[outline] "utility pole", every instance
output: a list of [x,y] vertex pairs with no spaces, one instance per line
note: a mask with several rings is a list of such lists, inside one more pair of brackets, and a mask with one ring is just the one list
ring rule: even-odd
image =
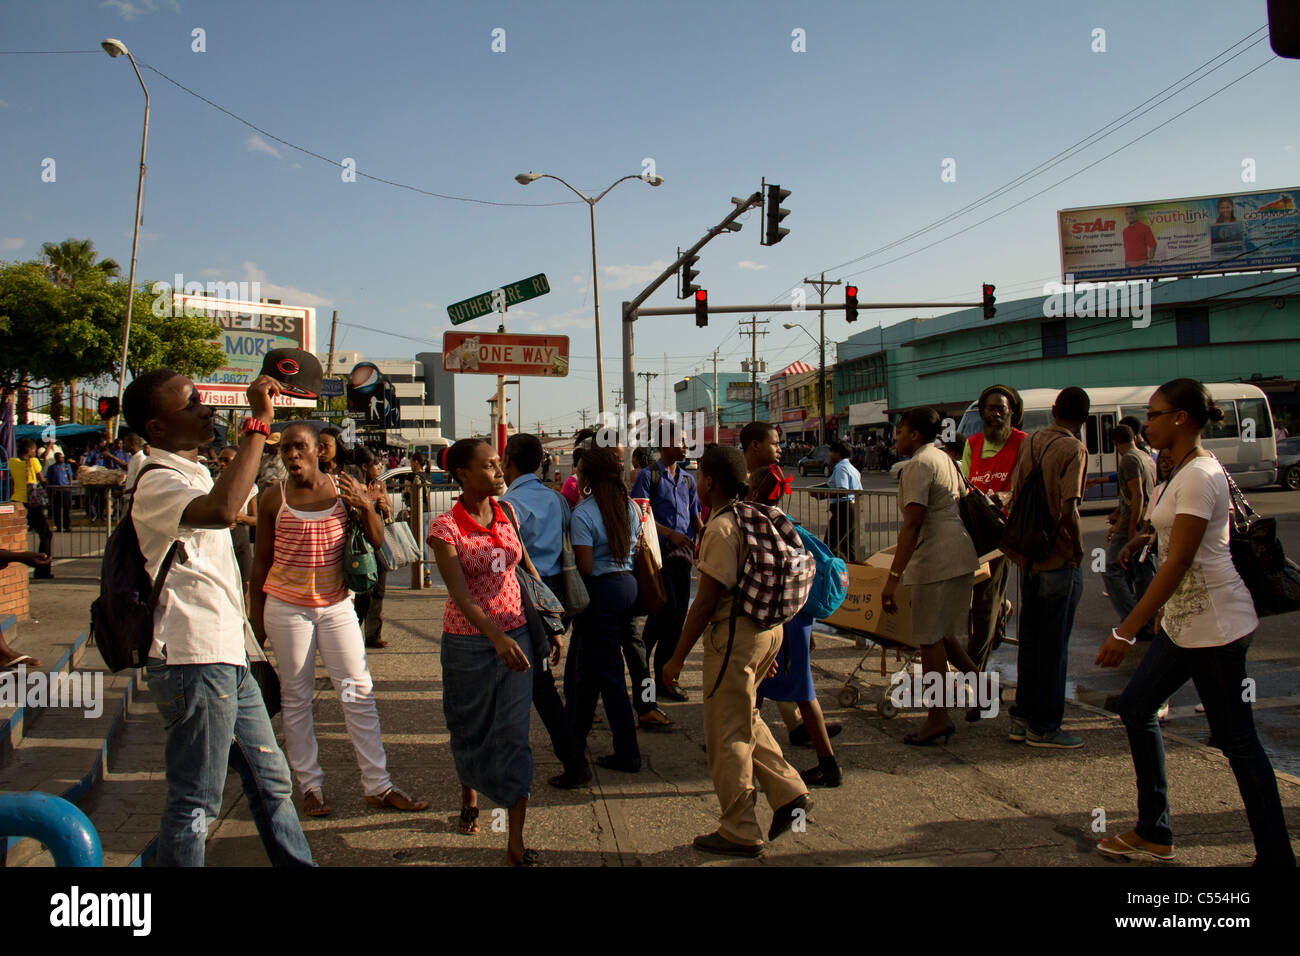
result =
[[589,414],[589,410],[584,408],[579,411],[582,419],[582,429],[585,430],[587,426],[587,419]]
[[650,412],[650,383],[653,378],[659,377],[659,373],[654,373],[642,372],[636,374],[640,377],[644,378],[646,383],[646,411],[647,421],[649,420]]
[[622,387],[616,387],[612,390],[616,393],[616,407],[623,405],[623,391]]
[[[819,362],[818,397],[819,420],[818,445],[825,444],[826,423],[825,354],[825,309],[820,309],[819,314]],[[841,280],[828,282],[823,271],[819,280],[805,278],[803,283],[817,287],[820,305],[825,305],[825,292],[827,288],[841,284]]]
[[747,325],[751,327],[747,330],[742,328],[739,334],[751,336],[751,358],[750,362],[751,384],[751,421],[758,421],[757,410],[758,393],[757,382],[758,367],[757,352],[757,336],[769,334],[766,330],[759,332],[757,326],[769,324],[769,320],[758,320],[755,315],[749,320],[740,322],[742,326]]
[[331,325],[329,348],[327,363],[326,377],[332,376],[334,358],[335,338],[338,321],[338,311],[334,309]]
[[715,349],[713,355],[713,408],[714,444],[720,444],[720,429],[719,412],[718,389],[718,350]]

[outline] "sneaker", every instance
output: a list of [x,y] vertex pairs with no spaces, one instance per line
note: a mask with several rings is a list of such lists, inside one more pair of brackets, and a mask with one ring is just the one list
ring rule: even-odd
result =
[[1078,749],[1083,747],[1084,742],[1081,738],[1058,729],[1057,731],[1044,734],[1035,733],[1031,730],[1027,732],[1026,742],[1029,746],[1050,749]]
[[1142,839],[1131,831],[1123,835],[1109,838],[1097,844],[1096,849],[1101,855],[1114,859],[1129,859],[1148,860],[1158,862],[1172,862],[1175,858],[1174,847],[1155,844]]
[[763,845],[748,845],[736,843],[724,837],[719,833],[715,832],[709,834],[698,836],[693,841],[694,848],[705,852],[722,855],[730,855],[751,858],[757,858],[763,854]]
[[1025,722],[1019,719],[1012,717],[1010,720],[1010,726],[1008,732],[1008,740],[1014,742],[1025,742],[1027,735],[1027,726]]

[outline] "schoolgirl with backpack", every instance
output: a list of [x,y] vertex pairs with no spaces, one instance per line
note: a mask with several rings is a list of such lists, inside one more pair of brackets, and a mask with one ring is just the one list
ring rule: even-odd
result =
[[700,461],[698,487],[701,501],[710,504],[710,518],[701,536],[697,567],[700,573],[698,589],[673,656],[664,666],[664,680],[676,680],[696,643],[703,638],[703,704],[708,766],[721,809],[718,831],[695,838],[694,846],[701,851],[752,858],[762,854],[763,842],[755,811],[755,790],[760,786],[774,813],[766,838],[772,841],[807,814],[807,788],[797,771],[790,766],[756,708],[757,684],[765,674],[774,673],[782,641],[782,626],[806,604],[816,569],[790,519],[777,508],[745,501],[748,489],[744,457],[737,448],[715,447],[706,450]]

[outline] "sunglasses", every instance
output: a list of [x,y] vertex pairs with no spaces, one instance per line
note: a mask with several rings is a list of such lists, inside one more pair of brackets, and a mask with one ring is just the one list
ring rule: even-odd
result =
[[1180,409],[1172,409],[1156,410],[1148,410],[1146,414],[1146,420],[1149,422],[1163,415],[1180,411]]

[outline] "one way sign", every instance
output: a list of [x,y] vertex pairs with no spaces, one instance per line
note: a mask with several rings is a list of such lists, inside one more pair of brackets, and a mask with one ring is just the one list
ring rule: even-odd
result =
[[553,335],[527,335],[492,333],[470,333],[450,331],[444,333],[443,352],[445,370],[454,373],[505,375],[527,375],[557,377],[567,376],[569,363],[569,337]]

